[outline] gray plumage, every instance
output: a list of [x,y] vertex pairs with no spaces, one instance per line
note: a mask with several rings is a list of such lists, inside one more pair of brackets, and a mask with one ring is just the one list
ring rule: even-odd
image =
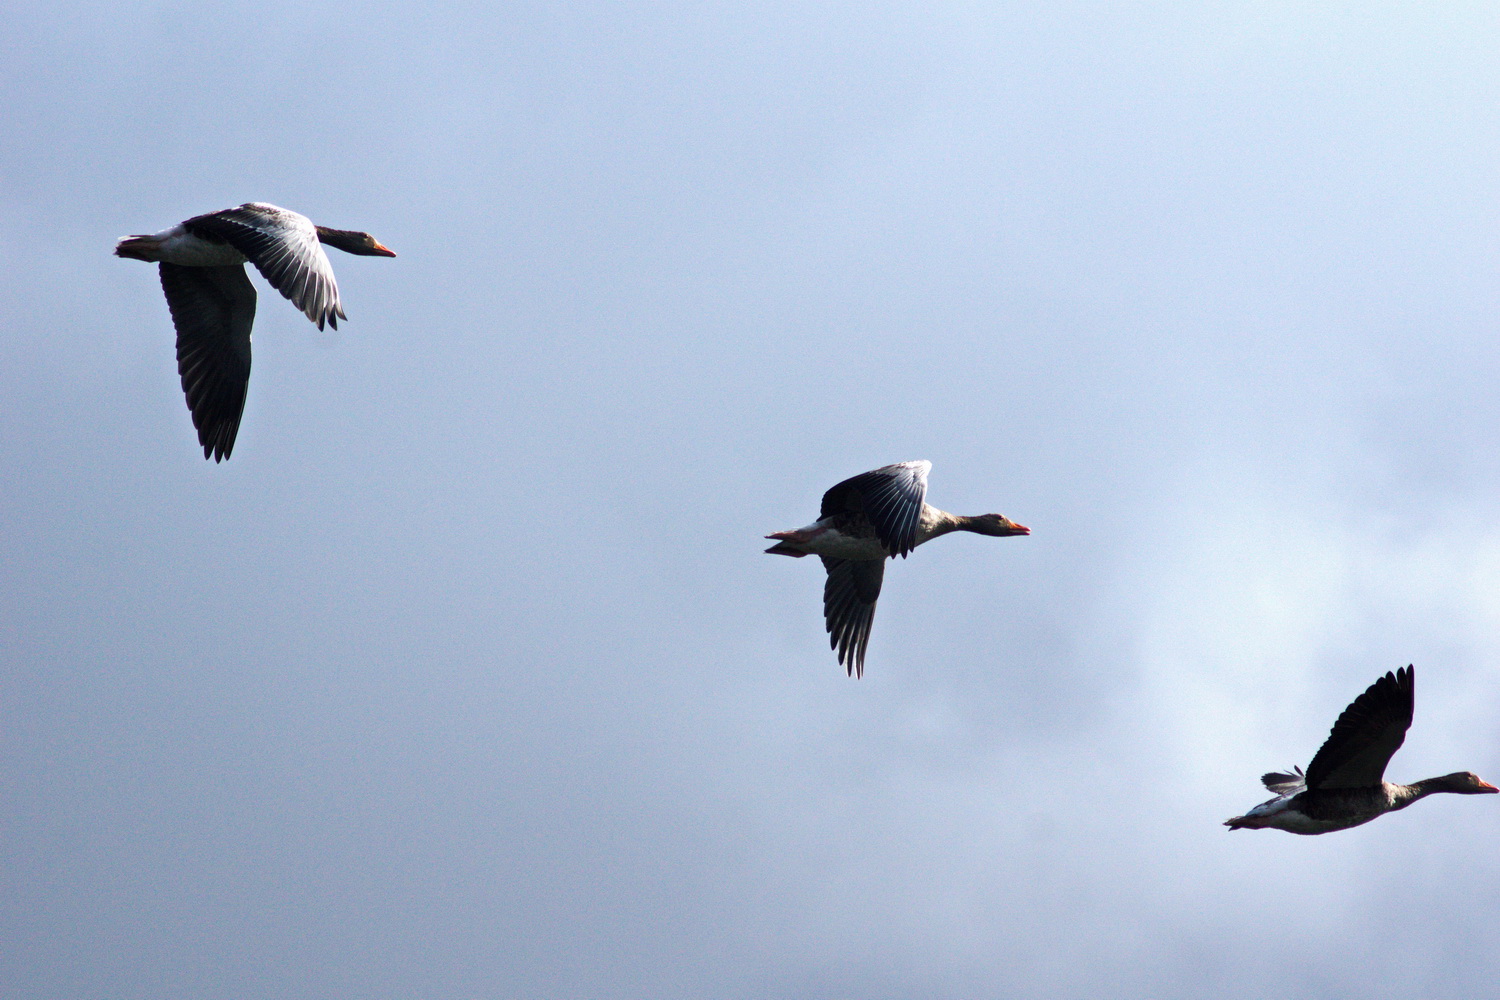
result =
[[930,462],[918,461],[889,465],[845,479],[824,493],[817,523],[765,536],[778,541],[766,552],[798,558],[814,553],[820,556],[828,575],[824,590],[825,623],[832,647],[851,676],[861,676],[875,607],[882,586],[885,559],[907,556],[912,549],[938,536],[957,530],[995,536],[1028,534],[1030,530],[996,513],[963,518],[940,510],[924,502]]
[[927,489],[927,476],[931,467],[928,461],[891,464],[847,479],[824,492],[819,518],[835,518],[834,525],[842,533],[853,536],[875,535],[892,556],[906,557],[917,543],[917,529]]
[[251,335],[257,295],[245,274],[243,264],[252,262],[268,282],[320,328],[337,326],[337,319],[345,317],[333,272],[322,246],[324,242],[356,255],[396,256],[367,233],[318,227],[298,213],[263,203],[247,203],[232,209],[197,216],[158,234],[123,237],[114,249],[117,256],[159,263],[161,282],[178,336],[177,354],[183,389],[205,456],[221,461],[231,455],[246,400],[251,362]]
[[1277,797],[1225,822],[1230,829],[1275,828],[1302,835],[1315,835],[1357,826],[1434,793],[1484,794],[1500,791],[1469,772],[1458,772],[1406,785],[1386,782],[1383,775],[1390,760],[1403,743],[1414,715],[1414,669],[1410,665],[1378,679],[1340,714],[1329,735],[1305,771],[1265,773],[1261,780]]

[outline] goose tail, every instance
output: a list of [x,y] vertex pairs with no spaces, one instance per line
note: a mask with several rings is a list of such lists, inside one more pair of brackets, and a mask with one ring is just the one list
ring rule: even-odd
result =
[[159,260],[159,239],[153,235],[134,235],[121,238],[118,242],[114,252],[117,256],[151,262]]

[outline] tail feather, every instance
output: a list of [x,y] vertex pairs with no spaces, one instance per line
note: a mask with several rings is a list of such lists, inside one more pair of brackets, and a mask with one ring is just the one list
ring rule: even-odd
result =
[[802,558],[809,553],[793,547],[783,541],[763,551],[769,554],[777,554],[789,556],[795,558]]
[[159,259],[157,238],[152,235],[134,235],[121,238],[118,242],[114,252],[117,256],[151,262]]
[[765,550],[767,553],[786,555],[796,558],[800,558],[808,554],[805,550],[791,543],[805,544],[809,539],[808,533],[800,529],[793,529],[774,532],[763,537],[768,539],[779,540],[778,544]]

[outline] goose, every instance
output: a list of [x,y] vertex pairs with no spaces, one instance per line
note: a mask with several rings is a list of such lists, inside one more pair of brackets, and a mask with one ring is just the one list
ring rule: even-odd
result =
[[1353,827],[1400,809],[1432,793],[1486,794],[1500,791],[1471,772],[1458,772],[1405,785],[1383,781],[1383,774],[1391,757],[1401,746],[1414,715],[1414,669],[1410,664],[1394,673],[1387,672],[1344,710],[1304,774],[1299,766],[1290,773],[1273,772],[1263,775],[1262,782],[1277,797],[1225,822],[1231,830],[1273,828],[1304,835],[1315,835]]
[[120,238],[114,252],[119,257],[159,263],[160,278],[177,334],[177,356],[182,385],[204,455],[218,462],[230,457],[245,403],[251,362],[251,334],[257,295],[242,266],[252,262],[270,284],[322,329],[345,317],[332,269],[321,243],[358,255],[392,257],[397,255],[367,233],[318,227],[299,213],[265,203],[246,203],[238,207],[198,216],[156,234]]
[[778,541],[765,552],[799,558],[812,554],[820,556],[827,573],[824,591],[825,622],[832,647],[849,675],[861,678],[875,605],[881,589],[886,558],[905,557],[918,545],[955,530],[991,536],[1029,535],[1030,530],[997,513],[969,517],[951,514],[924,503],[931,462],[915,461],[888,465],[844,480],[824,493],[818,520],[802,528],[776,532],[764,537]]

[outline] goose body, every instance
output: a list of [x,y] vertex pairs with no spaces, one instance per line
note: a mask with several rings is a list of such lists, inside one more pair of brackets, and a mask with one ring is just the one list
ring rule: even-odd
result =
[[1305,773],[1299,767],[1288,773],[1273,772],[1263,775],[1261,782],[1278,796],[1224,823],[1231,829],[1273,828],[1304,835],[1315,835],[1358,826],[1434,793],[1485,794],[1500,791],[1470,772],[1459,772],[1406,785],[1383,781],[1383,773],[1389,761],[1403,743],[1414,712],[1414,668],[1408,666],[1379,679],[1345,709]]
[[183,389],[205,456],[221,461],[231,455],[245,401],[251,361],[250,341],[257,295],[242,265],[252,262],[268,282],[320,328],[337,326],[337,319],[345,317],[332,268],[322,247],[325,243],[356,255],[395,257],[394,253],[366,233],[318,227],[301,214],[266,203],[248,203],[238,207],[194,217],[159,233],[124,237],[116,245],[115,255],[159,264],[161,282],[176,329],[178,362]]
[[924,502],[931,462],[921,461],[889,465],[845,480],[825,492],[818,520],[801,528],[766,535],[778,543],[765,552],[800,558],[810,554],[820,556],[828,575],[824,591],[825,625],[839,660],[851,676],[861,676],[875,605],[882,585],[885,559],[907,556],[916,547],[942,535],[959,530],[994,536],[1029,535],[1029,529],[995,513],[968,517],[948,513]]

